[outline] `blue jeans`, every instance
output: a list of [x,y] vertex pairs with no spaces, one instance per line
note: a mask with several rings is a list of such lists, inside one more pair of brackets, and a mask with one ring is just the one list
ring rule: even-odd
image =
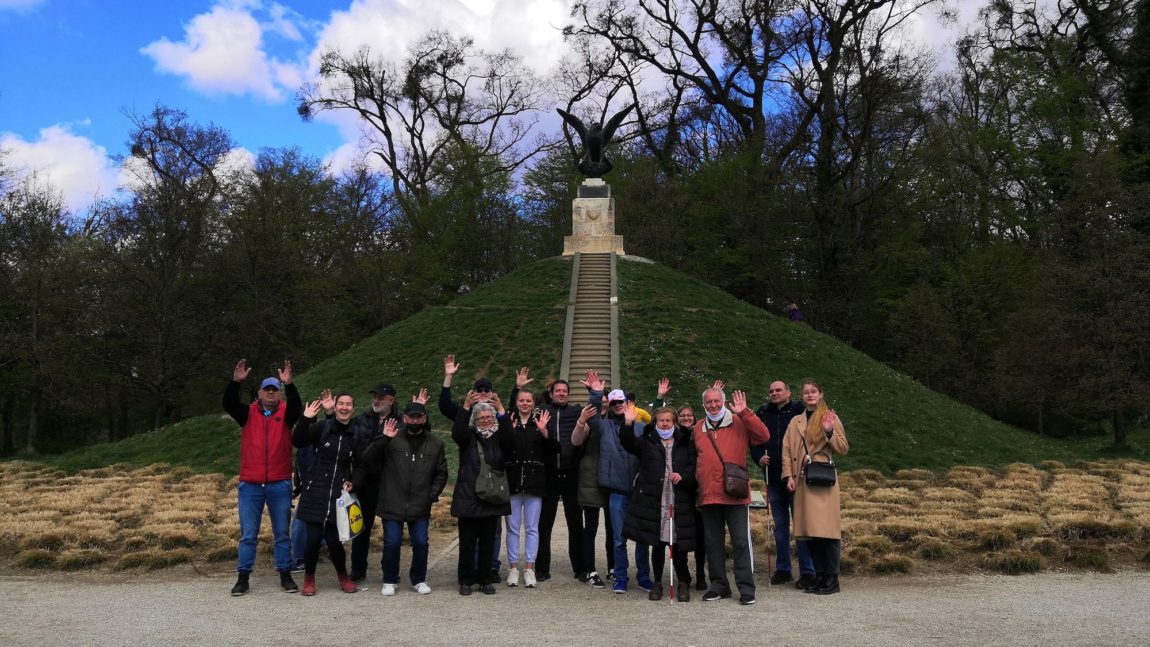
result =
[[[623,528],[629,504],[630,496],[611,492],[609,496],[609,513],[612,526],[615,585],[625,587],[628,581],[628,571],[629,563],[626,547],[627,541],[623,536]],[[638,581],[650,581],[649,545],[636,542],[635,547],[636,577]]]
[[249,573],[253,570],[256,558],[256,547],[264,507],[266,504],[272,525],[274,540],[274,558],[276,569],[281,571],[288,570],[292,567],[289,526],[290,520],[292,486],[290,479],[263,484],[251,483],[241,481],[238,486],[238,506],[241,534],[238,554],[237,572]]
[[293,565],[303,563],[306,549],[307,539],[306,523],[298,519],[292,520],[290,536]]
[[[414,585],[426,581],[429,547],[428,533],[429,529],[429,518],[424,518],[407,522],[410,542],[412,547],[412,559],[409,573],[410,583]],[[399,584],[400,579],[399,570],[403,528],[404,522],[383,519],[383,583]]]
[[[776,547],[776,570],[787,573],[791,573],[790,539],[790,522],[794,506],[794,493],[787,491],[785,484],[770,484],[767,489],[768,498],[774,525],[774,535]],[[807,541],[803,540],[796,540],[800,575],[813,575],[815,570]]]

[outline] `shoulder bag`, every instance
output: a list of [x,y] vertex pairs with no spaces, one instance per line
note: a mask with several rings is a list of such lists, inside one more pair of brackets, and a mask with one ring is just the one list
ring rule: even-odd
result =
[[744,465],[726,462],[723,458],[715,440],[712,434],[718,430],[712,429],[708,432],[705,427],[705,432],[723,466],[723,491],[729,497],[742,499],[750,497],[749,473]]
[[508,480],[504,471],[495,469],[487,463],[480,438],[474,438],[479,456],[479,470],[475,487],[476,497],[487,503],[494,504],[504,504],[509,503],[510,497],[509,493]]
[[830,487],[835,485],[837,481],[837,471],[830,453],[823,451],[815,452],[814,456],[821,455],[827,457],[826,461],[814,461],[807,446],[804,436],[800,435],[804,447],[805,461],[803,470],[806,484],[813,487]]

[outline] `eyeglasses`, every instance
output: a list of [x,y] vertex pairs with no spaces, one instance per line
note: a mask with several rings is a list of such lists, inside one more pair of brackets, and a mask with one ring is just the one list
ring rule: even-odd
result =
[[489,393],[493,390],[492,389],[487,387],[484,387],[480,388],[476,388],[475,391],[477,393]]

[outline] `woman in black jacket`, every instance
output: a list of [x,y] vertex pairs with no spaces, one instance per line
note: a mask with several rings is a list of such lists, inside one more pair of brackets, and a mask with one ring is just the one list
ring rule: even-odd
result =
[[624,537],[651,546],[652,575],[655,581],[649,595],[649,600],[661,600],[663,591],[662,581],[667,545],[673,545],[672,563],[679,583],[677,598],[680,602],[690,601],[690,579],[687,557],[695,545],[695,474],[697,455],[692,435],[676,425],[676,412],[668,407],[660,407],[654,412],[652,424],[645,427],[641,435],[636,437],[633,430],[636,412],[634,405],[628,405],[624,413],[625,424],[619,430],[620,442],[627,451],[639,457],[640,467],[633,487],[623,531]]
[[354,465],[364,449],[352,422],[354,414],[354,400],[350,394],[342,393],[335,398],[334,416],[318,422],[316,417],[322,408],[321,400],[311,401],[293,430],[292,441],[296,448],[312,447],[316,453],[314,463],[302,488],[296,517],[307,524],[307,545],[305,553],[305,580],[300,594],[312,597],[316,592],[315,575],[321,541],[326,540],[328,552],[339,579],[341,591],[354,594],[358,588],[347,575],[345,550],[339,539],[336,523],[336,501],[343,491],[352,489],[352,476]]
[[[459,468],[450,512],[458,521],[459,544],[457,570],[460,595],[471,595],[473,585],[479,585],[483,593],[490,595],[496,592],[493,584],[496,579],[487,568],[477,568],[475,555],[489,556],[493,553],[495,536],[500,517],[510,514],[510,506],[506,499],[501,502],[491,502],[480,499],[476,492],[476,484],[480,471],[480,451],[488,467],[498,470],[504,470],[505,445],[509,436],[509,425],[506,417],[501,418],[493,405],[478,402],[475,392],[471,390],[457,413],[452,430],[452,438],[459,448]],[[486,559],[481,559],[482,566],[486,566]]]
[[[517,390],[515,412],[509,414],[510,430],[506,456],[506,467],[509,484],[511,512],[507,519],[507,554],[509,569],[508,586],[518,586],[521,561],[525,561],[523,580],[526,588],[534,588],[537,584],[534,567],[539,546],[539,525],[542,507],[542,497],[546,493],[547,479],[545,467],[559,451],[558,441],[550,437],[547,426],[550,420],[550,411],[538,412],[535,408],[535,396],[530,390]],[[520,527],[525,538],[522,560],[520,553]]]

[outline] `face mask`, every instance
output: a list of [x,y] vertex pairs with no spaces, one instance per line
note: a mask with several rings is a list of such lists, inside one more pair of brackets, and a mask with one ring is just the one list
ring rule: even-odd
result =
[[415,435],[420,434],[429,429],[429,424],[425,422],[420,424],[409,424],[405,425],[407,432],[411,435]]
[[665,440],[670,439],[673,435],[675,430],[674,426],[669,427],[665,428],[656,426],[656,430],[661,439]]

